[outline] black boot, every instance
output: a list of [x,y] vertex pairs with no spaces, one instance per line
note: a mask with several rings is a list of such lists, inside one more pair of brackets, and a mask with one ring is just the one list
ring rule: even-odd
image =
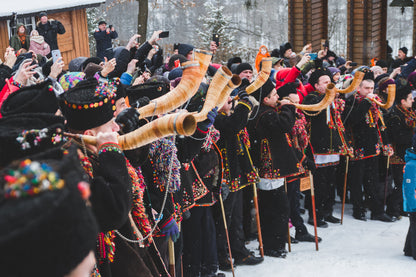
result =
[[[307,230],[302,230],[304,231],[297,231],[295,237],[298,241],[303,242],[315,242],[315,236],[311,235]],[[318,238],[318,242],[321,242],[322,240],[319,236]]]
[[336,224],[341,222],[341,220],[340,219],[333,216],[334,215],[330,215],[325,217],[324,216],[324,221]]
[[385,222],[393,222],[396,220],[394,219],[385,213],[380,213],[382,214],[371,215],[371,219],[373,220],[377,220]]
[[257,257],[253,255],[250,253],[248,256],[244,257],[237,257],[234,259],[236,265],[255,265],[260,263],[263,262],[264,259],[261,257]]

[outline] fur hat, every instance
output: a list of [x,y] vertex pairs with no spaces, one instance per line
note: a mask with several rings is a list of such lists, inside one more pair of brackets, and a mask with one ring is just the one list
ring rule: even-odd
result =
[[293,48],[291,44],[288,42],[285,43],[281,45],[280,46],[280,51],[279,49],[280,54],[281,58],[282,56],[283,58],[286,51]]
[[129,87],[126,90],[126,94],[128,98],[130,105],[137,102],[140,98],[144,97],[148,97],[151,101],[152,100],[162,96],[168,92],[169,90],[169,86],[164,82],[150,82],[152,83],[147,83]]
[[99,65],[92,62],[91,62],[86,65],[86,66],[83,70],[83,71],[85,74],[85,79],[89,79],[88,78],[94,77],[95,73],[99,72],[103,70],[103,67]]
[[87,60],[87,57],[78,57],[73,59],[69,62],[68,67],[69,71],[73,72],[77,72],[82,71],[82,66],[83,62]]
[[186,57],[189,52],[192,51],[193,51],[194,47],[193,45],[187,44],[179,44],[178,49],[178,54],[180,54]]
[[94,63],[98,65],[100,65],[102,61],[100,58],[96,57],[91,57],[86,59],[82,62],[81,67],[79,71],[83,71],[89,63]]
[[237,66],[235,74],[239,75],[242,72],[246,70],[250,70],[253,71],[253,70],[252,66],[248,63],[241,63]]
[[263,86],[258,89],[251,94],[251,96],[255,97],[255,99],[261,103],[263,99],[269,95],[275,87],[275,86],[269,77],[266,82],[263,85]]
[[355,72],[360,71],[364,73],[365,74],[363,80],[370,80],[374,81],[374,74],[368,66],[362,66],[357,69],[353,71],[353,74],[355,74]]
[[89,193],[89,186],[84,179],[84,174],[75,150],[71,149],[70,154],[64,155],[62,150],[58,149],[51,153],[47,159],[38,160],[28,159],[14,163],[0,172],[0,250],[0,265],[3,276],[65,276],[78,266],[95,248],[98,231],[97,224],[91,211],[85,203]]
[[309,83],[314,87],[316,83],[318,83],[320,77],[325,75],[330,77],[330,78],[332,82],[332,73],[326,68],[324,68],[320,67],[322,68],[317,68],[311,75],[309,79]]
[[279,96],[279,98],[281,98],[289,96],[291,94],[297,94],[297,87],[295,83],[294,82],[290,82],[282,86],[276,91]]
[[48,113],[55,114],[59,107],[58,105],[58,101],[53,90],[52,83],[49,79],[46,81],[36,85],[24,87],[13,93],[6,99],[1,107],[0,112],[2,116],[6,116],[15,114],[28,113]]
[[108,82],[98,82],[95,78],[91,78],[79,82],[74,88],[70,89],[61,95],[60,100],[60,104],[61,110],[67,120],[67,126],[73,130],[82,131],[100,126],[106,123],[112,119],[115,108],[115,99],[119,80]]
[[40,113],[34,114],[16,114],[7,116],[0,119],[0,143],[3,147],[0,147],[0,167],[2,167],[14,160],[31,155],[43,152],[48,149],[61,145],[63,142],[63,138],[62,133],[64,129],[64,118],[60,116],[56,116],[52,114]]

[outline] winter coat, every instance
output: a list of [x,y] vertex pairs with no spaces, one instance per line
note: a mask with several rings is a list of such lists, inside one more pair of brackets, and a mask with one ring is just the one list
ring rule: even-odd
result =
[[[30,46],[30,36],[27,34],[26,33],[25,45],[22,45],[21,41],[17,33],[15,35],[10,38],[10,45],[16,52],[21,49],[23,48],[27,50],[29,50]],[[18,31],[21,26],[24,26],[22,23],[18,24],[16,30]],[[25,26],[25,28],[25,33],[27,30]]]
[[386,122],[388,134],[392,141],[393,147],[395,152],[390,161],[393,164],[404,164],[404,159],[405,153],[407,148],[411,147],[413,134],[413,127],[406,124],[404,112],[403,114],[400,109],[396,104],[389,112],[386,118]]
[[[293,68],[287,68],[279,70],[275,75],[276,85],[276,90],[280,88],[282,86],[286,84],[291,82],[295,82],[296,78],[298,78],[301,72],[296,66],[291,67]],[[300,101],[300,103],[302,103],[307,94],[312,91],[310,84],[304,86],[300,81],[297,91]]]
[[[343,110],[344,101],[340,99],[336,99],[329,107],[330,111],[330,122],[327,122],[327,108],[319,112],[305,112],[305,116],[310,123],[310,141],[314,154],[340,154],[344,155],[350,152],[351,150],[346,142],[344,130],[344,126],[341,120],[341,113]],[[307,105],[319,103],[325,96],[315,91],[307,95],[302,103]]]
[[97,57],[104,58],[105,50],[109,48],[112,48],[112,39],[114,39],[118,37],[118,35],[116,31],[107,33],[107,31],[96,30],[94,33],[94,37],[96,41]]
[[47,56],[50,52],[51,50],[49,44],[44,41],[44,38],[40,36],[32,36],[29,50],[32,50],[35,54],[39,54],[43,56]]
[[51,19],[49,19],[46,24],[42,24],[39,20],[36,25],[36,29],[39,33],[39,35],[43,36],[45,40],[49,45],[51,51],[54,50],[58,49],[57,34],[63,34],[66,32],[65,28],[61,22],[57,20]]
[[402,187],[403,185],[403,208],[405,212],[416,212],[416,154],[413,149],[410,148],[406,150],[405,159],[406,164],[404,168],[403,182]]
[[215,128],[220,131],[220,138],[217,144],[220,149],[223,158],[224,172],[224,177],[226,184],[231,192],[237,191],[248,185],[258,182],[258,176],[256,171],[254,168],[248,151],[250,142],[245,128],[248,121],[248,114],[251,109],[251,105],[241,99],[238,105],[234,108],[234,113],[229,116],[223,113],[219,113],[216,118],[214,124]]
[[274,179],[297,175],[301,168],[301,158],[291,142],[290,135],[296,119],[295,112],[295,107],[291,105],[285,105],[281,107],[280,111],[271,107],[262,104],[254,108],[252,115],[258,115],[250,121],[248,128],[252,145],[251,152],[254,163],[259,170],[259,174],[261,178]]

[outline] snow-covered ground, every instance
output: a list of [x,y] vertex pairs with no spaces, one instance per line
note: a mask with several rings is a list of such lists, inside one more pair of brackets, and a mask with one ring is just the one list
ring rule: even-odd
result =
[[[344,276],[352,277],[359,276],[375,276],[379,277],[390,276],[416,276],[416,261],[403,255],[403,247],[409,224],[409,219],[405,217],[395,223],[386,223],[378,221],[368,220],[364,222],[356,220],[352,217],[352,206],[347,204],[344,216],[344,225],[329,223],[329,228],[318,228],[318,234],[323,240],[319,245],[319,251],[315,251],[315,244],[304,242],[292,245],[292,251],[285,259],[266,257],[262,264],[254,266],[238,266],[234,272],[237,277],[244,277],[281,276],[292,277],[305,276],[309,277]],[[258,243],[257,241],[249,243],[249,248],[258,254]],[[341,206],[338,202],[334,208],[334,215],[340,217]],[[306,224],[309,232],[313,234],[313,226]],[[291,228],[292,236],[296,230]],[[231,272],[227,273],[227,277],[232,276]],[[367,212],[367,217],[370,218],[370,212]]]

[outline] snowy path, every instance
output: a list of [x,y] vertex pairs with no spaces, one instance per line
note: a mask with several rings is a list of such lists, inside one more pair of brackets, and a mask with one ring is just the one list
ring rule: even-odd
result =
[[[402,251],[410,220],[406,217],[394,223],[386,223],[378,221],[368,220],[364,222],[356,220],[352,217],[352,206],[347,204],[343,225],[329,223],[329,228],[318,228],[318,234],[323,240],[319,245],[319,252],[315,251],[315,243],[305,243],[292,244],[292,251],[285,259],[266,257],[262,264],[255,266],[238,266],[235,272],[237,277],[287,276],[292,277],[305,276],[309,277],[344,276],[352,277],[359,276],[375,276],[379,277],[390,276],[416,276],[416,261],[409,257],[405,257]],[[336,217],[340,217],[341,206],[338,202],[334,208]],[[249,248],[253,250],[258,248],[258,241],[250,243]],[[309,232],[313,234],[313,226],[306,224]],[[232,276],[231,272],[227,273],[227,277]],[[295,231],[293,227],[291,231],[293,236]],[[367,217],[370,218],[370,212],[367,212]]]

